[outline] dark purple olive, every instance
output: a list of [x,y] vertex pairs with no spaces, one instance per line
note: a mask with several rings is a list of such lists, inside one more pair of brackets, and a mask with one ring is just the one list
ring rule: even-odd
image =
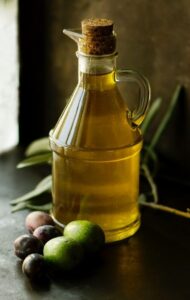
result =
[[14,241],[14,243],[15,255],[22,259],[23,259],[27,256],[32,253],[42,253],[43,249],[43,245],[41,241],[39,240],[34,236],[30,234],[25,234],[20,236]]
[[40,280],[44,279],[46,277],[46,273],[45,262],[43,256],[37,253],[32,253],[25,258],[22,265],[22,272],[31,280],[37,281]]
[[44,244],[51,239],[62,235],[62,232],[54,226],[50,225],[43,225],[41,226],[40,226],[34,230],[33,235],[37,238]]
[[25,222],[25,225],[27,229],[30,233],[34,233],[32,232],[38,227],[44,225],[54,225],[54,222],[51,216],[48,214],[44,212],[40,211],[34,211],[27,215]]

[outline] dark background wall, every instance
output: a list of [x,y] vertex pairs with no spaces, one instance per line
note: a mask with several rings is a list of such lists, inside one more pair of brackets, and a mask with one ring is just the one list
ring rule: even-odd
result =
[[20,10],[19,16],[20,30],[20,60],[21,64],[20,81],[20,138],[22,143],[26,144],[34,139],[47,134],[54,125],[75,85],[77,80],[77,60],[75,55],[76,47],[75,43],[62,34],[62,29],[80,27],[80,22],[83,18],[96,17],[107,17],[114,20],[118,43],[118,68],[133,68],[138,70],[148,77],[152,90],[152,101],[159,96],[163,97],[163,106],[154,121],[153,132],[165,111],[177,83],[182,84],[185,88],[185,96],[181,97],[172,120],[159,144],[159,151],[163,159],[165,158],[171,165],[176,174],[189,178],[188,172],[190,165],[190,37],[190,1],[162,0],[153,1],[145,0],[108,0],[99,0],[95,1],[83,0],[64,1],[60,0],[46,0],[24,1],[20,0],[19,6]]

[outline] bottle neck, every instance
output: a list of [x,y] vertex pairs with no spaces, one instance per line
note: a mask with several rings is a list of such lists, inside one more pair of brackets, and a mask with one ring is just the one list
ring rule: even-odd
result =
[[116,65],[116,53],[115,53],[108,55],[100,56],[102,55],[86,55],[82,53],[77,52],[78,60],[78,68],[79,84],[86,87],[86,88],[99,89],[106,89],[111,87],[109,86],[115,84],[114,73],[115,73]]

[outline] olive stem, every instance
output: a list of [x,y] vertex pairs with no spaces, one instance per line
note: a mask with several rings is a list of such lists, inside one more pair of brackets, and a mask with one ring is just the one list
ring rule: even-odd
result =
[[159,202],[158,201],[158,196],[157,187],[153,179],[149,169],[147,165],[143,163],[141,166],[141,168],[144,172],[146,178],[150,186],[153,198],[155,203]]
[[158,210],[166,212],[177,215],[177,216],[184,217],[188,219],[190,219],[190,213],[189,211],[185,212],[171,207],[160,204],[154,203],[155,202],[150,202],[140,201],[140,205],[141,205],[152,208]]

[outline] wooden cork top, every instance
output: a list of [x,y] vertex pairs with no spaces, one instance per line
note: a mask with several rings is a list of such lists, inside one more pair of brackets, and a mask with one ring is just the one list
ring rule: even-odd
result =
[[110,54],[114,52],[115,52],[116,46],[116,40],[115,36],[113,32],[113,21],[108,19],[101,19],[95,18],[97,19],[87,19],[83,20],[81,24],[82,26],[82,30],[83,38],[80,39],[79,44],[79,51],[85,53],[85,54],[96,55],[103,55]]

